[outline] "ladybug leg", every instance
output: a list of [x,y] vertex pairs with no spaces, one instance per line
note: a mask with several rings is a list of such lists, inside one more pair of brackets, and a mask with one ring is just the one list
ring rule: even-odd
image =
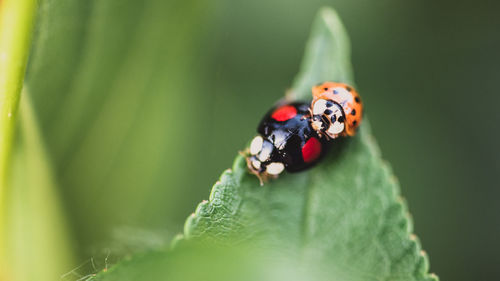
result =
[[263,184],[268,181],[268,179],[266,175],[258,172],[251,168],[249,165],[251,165],[247,160],[247,165],[249,168],[251,173],[257,177],[259,181],[260,185],[261,186],[265,185]]
[[259,179],[260,185],[261,186],[263,186],[265,181],[268,181],[264,179],[261,174],[257,173],[255,173],[256,177]]
[[327,141],[328,141],[332,139],[327,133],[323,132],[322,132],[318,135],[321,137],[325,137]]
[[312,110],[309,106],[308,110],[309,114],[307,115],[305,115],[302,117],[303,119],[308,118],[312,118],[313,114]]
[[328,141],[332,139],[327,133],[322,130],[319,132],[317,132],[317,136],[318,134],[319,138],[324,138],[322,137],[326,138],[327,142]]
[[[320,138],[323,137],[324,137],[328,140],[332,139],[331,138],[325,131],[327,129],[322,127],[324,126],[322,125],[320,130],[318,129],[317,128],[317,133]],[[301,117],[304,119],[307,118],[311,118],[311,121],[314,117],[313,112],[311,108],[308,108],[309,114],[306,116]],[[324,120],[322,120],[324,124],[328,122],[324,122]]]
[[328,129],[331,125],[330,119],[326,117],[328,116],[324,114],[321,117],[323,125],[322,129],[319,133],[320,136],[323,136],[328,140],[334,139],[332,137],[328,135],[327,131]]
[[249,153],[244,151],[239,151],[240,154],[245,157],[247,167],[251,174],[255,175],[258,179],[260,183],[260,186],[263,186],[265,181],[266,183],[267,181],[267,177],[258,171],[252,166],[251,161],[249,156],[248,158]]

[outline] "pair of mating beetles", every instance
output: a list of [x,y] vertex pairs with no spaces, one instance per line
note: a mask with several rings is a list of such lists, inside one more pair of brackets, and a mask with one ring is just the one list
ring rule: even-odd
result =
[[331,141],[340,137],[353,136],[361,122],[363,112],[363,108],[359,94],[351,87],[343,83],[325,82],[312,88],[313,99],[311,103],[305,103],[297,102],[281,104],[269,111],[261,121],[257,129],[258,135],[252,140],[249,148],[245,153],[248,169],[259,178],[261,185],[269,178],[275,178],[285,170],[292,172],[298,172],[309,168],[320,160],[326,151],[327,146]]

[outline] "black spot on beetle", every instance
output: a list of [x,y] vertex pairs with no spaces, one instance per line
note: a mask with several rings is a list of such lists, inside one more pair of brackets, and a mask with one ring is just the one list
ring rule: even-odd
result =
[[324,112],[324,114],[328,115],[332,114],[332,110],[328,109],[327,108]]
[[325,86],[324,91],[328,91],[328,88],[326,87]]
[[326,103],[326,107],[330,107],[333,106],[333,102],[331,100],[327,100]]
[[354,109],[353,108],[350,114],[354,116],[355,114],[356,116],[356,110]]
[[352,88],[348,86],[346,86],[345,89],[350,92],[352,91]]
[[342,123],[346,120],[345,119],[344,116],[340,116],[337,120]]
[[357,125],[357,121],[355,121],[357,120],[353,121],[352,125],[355,126]]
[[337,119],[336,115],[333,115],[331,118],[332,123],[335,123]]
[[362,102],[360,101],[362,100],[358,97],[355,97],[355,101],[358,103]]

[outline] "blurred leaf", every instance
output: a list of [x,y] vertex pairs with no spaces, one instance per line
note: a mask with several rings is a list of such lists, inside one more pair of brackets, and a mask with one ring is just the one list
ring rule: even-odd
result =
[[[0,279],[16,281],[38,280],[45,281],[58,279],[61,272],[68,269],[72,264],[72,253],[62,210],[55,186],[50,165],[31,104],[25,90],[20,98],[23,86],[27,60],[30,52],[32,30],[38,1],[30,0],[0,0],[0,172]],[[18,101],[21,100],[20,113],[18,117]],[[16,135],[16,120],[19,129]],[[51,263],[40,262],[47,260]]]
[[23,281],[38,280],[43,281],[58,280],[63,273],[71,269],[74,265],[72,242],[69,235],[65,216],[59,196],[50,161],[45,150],[28,92],[24,88],[20,105],[19,128],[13,153],[11,177],[9,183],[10,191],[6,199],[7,219],[6,223],[7,241],[6,249],[8,261],[8,265],[11,272],[13,281]]
[[279,253],[262,251],[258,254],[250,245],[241,245],[235,248],[219,247],[212,245],[202,245],[194,243],[180,245],[174,249],[166,251],[156,251],[140,254],[131,259],[125,259],[117,265],[110,268],[90,279],[95,281],[99,280],[110,281],[146,280],[223,281],[237,280],[242,281],[274,281],[278,280],[301,281],[306,280],[310,281],[319,280],[315,272],[301,267],[298,263]]
[[[36,7],[36,1],[32,0],[5,0],[0,3],[0,244],[2,240],[2,229],[3,210],[1,207],[4,202],[4,196],[10,162],[10,155],[20,94],[23,84],[26,67],[26,62],[29,55],[33,23]],[[0,269],[2,261],[0,260]],[[0,258],[1,259],[1,249],[0,251]]]
[[[225,171],[213,188],[209,200],[202,202],[186,223],[183,238],[176,240],[176,245],[185,245],[186,241],[235,246],[250,243],[254,248],[281,254],[291,261],[300,261],[301,266],[322,275],[323,280],[438,280],[435,276],[428,273],[428,261],[414,235],[405,205],[399,196],[399,188],[388,166],[382,161],[377,147],[370,133],[369,124],[365,121],[358,135],[352,139],[336,143],[336,147],[320,165],[306,172],[285,175],[261,187],[255,177],[249,174],[243,157],[237,157],[232,170]],[[308,94],[307,85],[312,85],[323,80],[353,81],[349,67],[348,41],[339,19],[333,10],[325,8],[321,10],[314,27],[301,74],[295,85],[295,98],[305,98]],[[112,271],[101,275],[99,280],[132,280],[137,280],[145,269],[140,258],[115,267]],[[160,274],[162,266],[153,266],[147,269]],[[288,268],[294,273],[297,264],[291,263]],[[340,63],[337,68],[325,66]],[[157,259],[168,258],[167,253]],[[273,259],[265,254],[266,260]]]
[[197,65],[201,60],[193,54],[199,39],[200,25],[207,6],[204,0],[174,1],[152,0],[148,1],[116,0],[105,1],[55,0],[41,0],[35,32],[33,47],[26,78],[48,152],[54,164],[54,172],[67,206],[67,210],[74,228],[81,255],[88,256],[88,251],[107,245],[113,230],[124,225],[139,228],[168,225],[165,218],[169,213],[184,216],[192,207],[185,203],[186,212],[179,212],[177,202],[190,199],[182,195],[182,191],[169,187],[180,185],[190,173],[186,150],[196,152],[192,144],[197,126],[203,126],[190,111],[203,112],[204,95],[185,103],[185,93],[197,93],[198,84],[190,82],[197,79]]

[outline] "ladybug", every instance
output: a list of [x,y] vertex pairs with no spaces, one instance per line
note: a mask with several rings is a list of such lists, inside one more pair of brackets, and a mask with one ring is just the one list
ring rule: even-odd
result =
[[285,170],[289,172],[297,172],[309,168],[319,161],[326,151],[328,146],[327,140],[320,137],[316,131],[311,127],[310,116],[310,103],[305,103],[296,102],[290,103],[282,104],[270,110],[264,117],[257,128],[258,134],[251,142],[249,149],[246,155],[247,165],[251,173],[255,174],[261,182],[261,184],[269,178],[275,178]]
[[323,137],[334,139],[340,136],[351,136],[355,135],[357,127],[360,125],[363,113],[363,107],[359,94],[351,87],[343,83],[329,82],[325,82],[312,88],[313,100],[311,104],[311,126]]

